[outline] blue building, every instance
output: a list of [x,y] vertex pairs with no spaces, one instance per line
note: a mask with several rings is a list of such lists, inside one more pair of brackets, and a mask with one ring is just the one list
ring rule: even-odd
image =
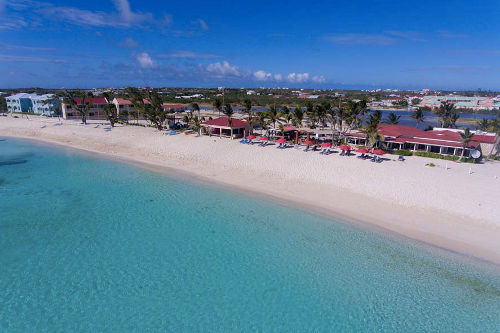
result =
[[49,94],[41,95],[24,93],[20,93],[10,96],[6,97],[6,100],[8,112],[21,112],[38,114],[43,115],[53,115],[55,110],[60,109],[60,102],[58,99],[54,98],[55,94]]

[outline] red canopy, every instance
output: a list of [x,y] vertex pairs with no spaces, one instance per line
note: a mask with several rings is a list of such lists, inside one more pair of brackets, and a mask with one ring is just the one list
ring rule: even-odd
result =
[[372,153],[374,154],[381,155],[386,154],[386,152],[380,149],[372,149]]
[[365,148],[359,148],[361,149],[357,149],[356,152],[361,153],[368,153],[369,151],[369,149]]
[[284,138],[280,138],[282,139],[279,139],[275,142],[280,143],[284,143],[288,141]]
[[254,135],[251,135],[247,136],[247,139],[254,139],[257,137]]
[[352,150],[352,147],[351,147],[347,145],[341,145],[340,144],[339,149],[344,150],[348,150],[348,151]]
[[311,145],[313,145],[315,143],[311,141],[305,141],[304,144],[308,146]]
[[326,143],[322,143],[321,146],[324,147],[330,147],[333,145],[330,143],[324,142]]
[[262,136],[258,138],[263,141],[268,140],[268,137],[266,136]]

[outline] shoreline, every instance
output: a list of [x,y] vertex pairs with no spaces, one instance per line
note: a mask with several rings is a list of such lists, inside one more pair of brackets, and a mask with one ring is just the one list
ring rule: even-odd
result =
[[[310,182],[309,180],[302,180],[300,172],[294,176],[293,181],[282,175],[285,170],[280,170],[276,173],[254,171],[249,165],[245,168],[232,167],[212,160],[212,165],[208,164],[206,158],[198,157],[196,151],[184,159],[182,146],[177,151],[166,153],[155,151],[155,146],[150,146],[148,151],[141,151],[141,145],[136,143],[133,147],[128,145],[134,137],[139,138],[153,137],[161,141],[174,141],[173,148],[177,147],[179,142],[197,140],[209,149],[214,145],[217,151],[224,144],[236,149],[270,150],[274,147],[261,148],[244,146],[228,139],[200,138],[195,139],[184,135],[167,137],[150,128],[118,127],[105,134],[101,127],[98,134],[83,132],[97,132],[92,125],[81,126],[71,122],[64,122],[64,126],[54,126],[40,129],[39,123],[52,123],[46,119],[41,118],[36,120],[12,119],[13,126],[5,126],[4,119],[0,119],[0,135],[4,136],[35,140],[67,147],[95,154],[99,156],[137,165],[155,171],[179,175],[188,179],[260,197],[264,197],[288,206],[292,205],[311,212],[362,228],[366,227],[381,232],[389,232],[439,248],[490,262],[496,265],[500,265],[500,226],[494,222],[494,217],[489,221],[478,218],[471,222],[471,217],[427,206],[408,206],[366,193],[360,193],[341,186],[333,186],[329,183]],[[312,155],[290,151],[299,158],[312,158]],[[103,146],[99,140],[106,135],[110,140]],[[28,125],[38,124],[39,129]],[[115,135],[115,129],[121,136]],[[427,162],[423,157],[420,162]],[[390,162],[380,164],[382,167]]]

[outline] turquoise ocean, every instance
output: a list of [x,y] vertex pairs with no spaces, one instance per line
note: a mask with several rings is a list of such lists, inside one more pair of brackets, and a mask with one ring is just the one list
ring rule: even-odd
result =
[[240,332],[500,332],[500,271],[499,266],[430,246],[389,233],[361,227],[306,211],[296,207],[199,182],[168,172],[155,172],[135,165],[104,159],[74,150],[19,139],[1,138],[0,143],[0,332],[105,332],[109,331]]

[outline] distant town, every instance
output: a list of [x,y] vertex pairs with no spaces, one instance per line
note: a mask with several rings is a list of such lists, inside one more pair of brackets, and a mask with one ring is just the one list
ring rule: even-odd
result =
[[[387,89],[365,90],[322,90],[277,88],[239,89],[218,87],[213,89],[201,88],[162,88],[156,89],[164,102],[172,105],[176,108],[182,108],[184,104],[197,103],[203,106],[211,106],[215,98],[224,98],[223,103],[239,104],[248,99],[257,107],[267,107],[271,105],[276,107],[287,106],[305,106],[309,103],[329,102],[333,104],[341,102],[342,100],[365,101],[369,109],[414,110],[420,108],[426,112],[439,107],[444,102],[453,104],[459,112],[493,114],[500,110],[500,92],[482,91],[444,91],[425,89],[417,91],[411,91]],[[0,91],[0,112],[16,112],[48,115],[53,114],[56,109],[60,108],[66,90],[58,89],[56,90],[37,88]],[[127,88],[101,88],[85,90],[97,98],[106,94],[124,99],[128,97]],[[97,104],[118,103],[101,99]],[[149,87],[142,87],[138,90],[146,91],[152,89]]]

